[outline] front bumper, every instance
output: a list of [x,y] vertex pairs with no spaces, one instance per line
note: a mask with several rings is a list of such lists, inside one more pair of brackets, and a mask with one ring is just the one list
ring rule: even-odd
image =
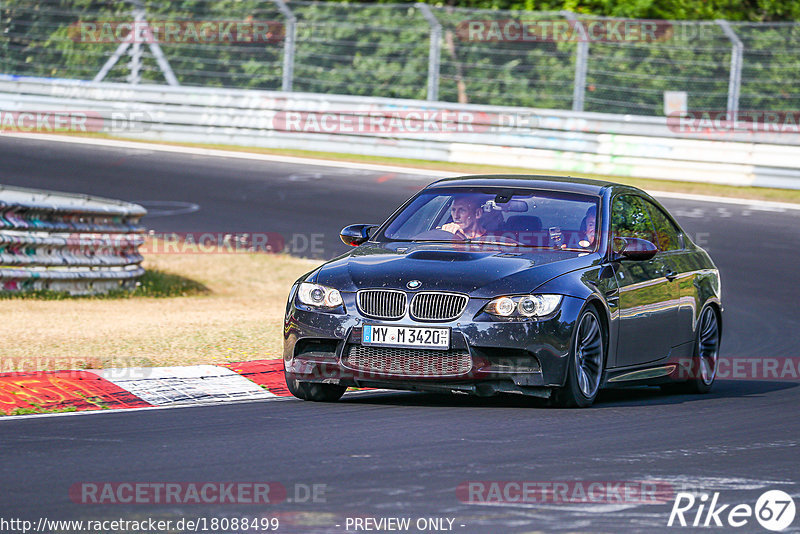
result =
[[[381,322],[359,315],[353,295],[344,295],[346,313],[338,314],[313,311],[289,302],[284,325],[284,364],[287,375],[300,381],[329,383],[351,387],[368,387],[428,391],[455,391],[480,395],[492,395],[496,393],[520,393],[548,397],[551,388],[563,386],[566,375],[571,336],[584,301],[566,296],[554,316],[541,320],[511,321],[479,320],[481,310],[486,302],[474,298],[458,320],[447,322],[418,322],[407,317],[401,320]],[[399,326],[447,327],[451,329],[450,349],[446,351],[425,350],[424,358],[419,349],[391,349],[394,364],[383,367],[365,367],[353,364],[354,349],[361,346],[363,324],[387,324]],[[458,365],[445,365],[454,358],[458,358]],[[380,348],[372,353],[380,355]],[[422,359],[428,365],[419,365]]]

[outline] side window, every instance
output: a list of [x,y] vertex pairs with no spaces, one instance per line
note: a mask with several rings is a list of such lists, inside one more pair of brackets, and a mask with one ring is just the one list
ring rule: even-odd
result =
[[657,241],[654,241],[660,251],[665,251],[678,250],[682,248],[682,242],[679,229],[674,224],[663,212],[663,211],[648,200],[644,200],[653,221],[655,229]]
[[614,199],[612,206],[612,237],[632,237],[644,239],[656,243],[652,222],[649,214],[641,199],[639,197],[631,195],[620,195]]

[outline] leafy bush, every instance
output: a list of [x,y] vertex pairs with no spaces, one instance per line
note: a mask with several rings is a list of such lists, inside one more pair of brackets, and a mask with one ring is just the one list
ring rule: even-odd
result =
[[[572,108],[576,42],[477,41],[464,37],[463,24],[471,20],[561,20],[561,13],[548,10],[573,9],[584,21],[596,16],[687,19],[720,17],[735,20],[780,20],[800,17],[800,5],[767,0],[743,5],[732,0],[710,4],[700,0],[673,0],[666,2],[630,2],[595,0],[579,4],[568,1],[465,0],[456,7],[439,5],[432,8],[442,28],[439,98],[444,101],[564,109]],[[426,99],[430,28],[420,9],[413,4],[380,4],[294,1],[289,4],[298,22],[293,84],[294,91]],[[675,22],[654,42],[589,42],[584,109],[588,111],[663,115],[663,91],[687,91],[690,109],[726,109],[732,44],[714,21],[698,23]],[[115,0],[5,0],[0,9],[0,73],[91,80],[117,48],[117,43],[82,42],[74,36],[77,21],[131,21],[132,3]],[[273,42],[161,43],[161,48],[182,85],[280,90],[283,71],[283,39],[279,35]],[[755,110],[796,110],[800,96],[794,81],[800,74],[800,25],[773,23],[733,25],[744,46],[744,56],[740,108]],[[172,1],[144,1],[149,21],[205,21],[260,20],[287,22],[274,3],[262,0],[190,0]],[[141,83],[164,83],[164,77],[147,45],[142,45]],[[128,82],[131,58],[124,55],[105,77],[109,81]]]

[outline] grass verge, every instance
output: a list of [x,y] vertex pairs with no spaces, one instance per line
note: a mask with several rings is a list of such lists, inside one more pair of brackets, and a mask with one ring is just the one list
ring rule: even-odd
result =
[[17,299],[28,300],[34,299],[43,300],[74,300],[78,299],[99,300],[118,299],[142,297],[164,298],[207,294],[211,291],[200,282],[177,274],[156,269],[151,269],[139,278],[137,288],[132,292],[124,290],[113,290],[103,295],[72,295],[65,291],[41,290],[22,292],[0,292],[0,300],[13,300]]
[[20,370],[94,369],[115,367],[213,364],[280,357],[282,348],[282,321],[287,294],[292,282],[318,265],[319,261],[301,259],[279,254],[249,253],[197,253],[193,254],[146,254],[144,266],[149,270],[137,292],[112,296],[71,298],[64,303],[65,295],[49,294],[10,298],[3,302],[5,331],[15,333],[0,338],[0,372]]

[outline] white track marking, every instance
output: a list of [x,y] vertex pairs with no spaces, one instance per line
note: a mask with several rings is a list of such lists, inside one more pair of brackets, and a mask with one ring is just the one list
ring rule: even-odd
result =
[[232,400],[259,400],[277,396],[252,381],[227,368],[210,365],[197,366],[114,369],[107,369],[96,371],[99,376],[132,393],[148,403],[159,406],[188,403],[193,404]]
[[3,137],[10,137],[76,144],[85,144],[115,148],[134,149],[202,156],[276,162],[304,165],[314,165],[327,167],[370,170],[374,171],[421,175],[432,177],[440,177],[459,176],[464,174],[451,172],[412,168],[398,167],[386,165],[297,157],[214,149],[155,144],[131,141],[110,140],[42,134],[4,134]]
[[0,424],[27,419],[34,419],[50,417],[65,417],[128,413],[144,411],[180,409],[185,408],[207,407],[209,406],[251,402],[294,401],[299,400],[293,397],[276,397],[278,396],[261,399],[224,400],[193,404],[179,404],[163,406],[155,406],[132,408],[104,409],[100,410],[90,410],[70,412],[32,414],[7,416],[0,417]]

